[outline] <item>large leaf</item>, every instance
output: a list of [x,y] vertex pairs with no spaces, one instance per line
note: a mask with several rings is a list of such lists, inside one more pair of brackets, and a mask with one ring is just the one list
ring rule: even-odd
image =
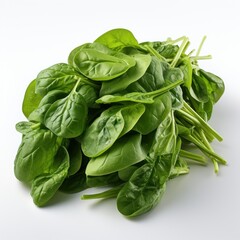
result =
[[42,206],[46,204],[55,194],[68,174],[69,162],[69,158],[67,150],[63,147],[60,147],[60,148],[57,154],[54,159],[53,165],[49,168],[48,172],[42,174],[36,177],[33,182],[31,188],[31,195],[35,204],[38,206]]
[[133,67],[136,63],[134,58],[123,53],[114,51],[104,46],[95,43],[94,47],[100,45],[102,47],[92,48],[92,46],[88,47],[81,48],[75,55],[73,60],[74,67],[85,76],[92,80],[99,81],[105,81],[110,80],[119,76],[125,73],[129,68]]
[[137,47],[138,45],[138,43],[132,32],[126,29],[118,28],[119,29],[114,29],[107,32],[98,37],[95,41],[96,42],[100,43],[107,46],[108,47],[114,49],[123,49],[121,48],[132,46]]
[[24,115],[28,118],[28,117],[31,113],[32,112],[37,108],[42,98],[42,96],[41,95],[36,93],[35,90],[36,84],[36,80],[33,80],[28,86],[25,93],[22,105],[22,110]]
[[75,69],[71,66],[67,64],[63,63],[59,63],[41,71],[38,75],[36,79],[36,93],[43,95],[52,90],[58,89],[68,93],[69,92],[70,92],[76,83],[77,80],[81,77],[79,73],[75,71]]
[[59,136],[66,138],[73,138],[78,136],[84,131],[87,119],[87,112],[88,108],[84,99],[78,92],[72,91],[66,98],[55,101],[48,110],[45,115],[44,122],[47,128],[48,128],[54,133]]
[[100,176],[108,174],[119,171],[128,167],[145,159],[147,154],[146,153],[141,145],[141,134],[133,134],[135,135],[126,136],[116,141],[114,145],[107,151],[101,155],[95,158],[92,158],[88,164],[86,170],[86,175],[96,176]]
[[31,131],[24,135],[23,134],[22,142],[18,150],[15,160],[14,169],[15,175],[20,181],[27,182],[31,181],[40,174],[44,173],[52,164],[53,159],[59,147],[61,139],[60,139],[50,131],[46,129],[40,129],[38,128]]

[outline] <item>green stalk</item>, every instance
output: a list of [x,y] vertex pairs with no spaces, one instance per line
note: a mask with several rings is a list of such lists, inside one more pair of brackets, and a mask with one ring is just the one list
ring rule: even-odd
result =
[[203,36],[202,40],[200,44],[196,53],[196,57],[198,57],[200,54],[200,52],[204,43],[206,39],[206,36]]
[[220,163],[224,165],[226,165],[226,161],[224,159],[214,152],[208,149],[202,142],[190,135],[191,136],[184,136],[185,138],[193,143],[197,146],[198,146],[200,150],[208,156],[208,154],[213,157]]
[[[208,149],[212,151],[214,151],[212,147],[208,141],[203,131],[201,129],[200,132],[201,138],[203,142]],[[216,173],[220,172],[219,171],[219,169],[218,162],[213,157],[209,156],[213,163],[214,167],[215,174]]]
[[179,154],[181,158],[182,157],[185,158],[190,159],[199,163],[205,165],[207,164],[207,160],[204,156],[194,153],[181,149]]
[[184,100],[183,104],[184,106],[185,107],[181,109],[183,110],[185,108],[190,114],[191,115],[196,118],[200,125],[199,126],[203,128],[206,133],[211,133],[211,135],[213,135],[218,141],[222,141],[223,139],[213,128],[198,115]]
[[179,49],[172,62],[170,65],[172,68],[176,66],[177,63],[180,58],[182,53],[186,50],[185,48],[189,41],[187,37],[183,38],[183,39],[182,43],[179,48]]
[[162,56],[152,47],[146,44],[146,45],[143,46],[148,50],[149,54],[150,53],[154,56],[155,56],[159,59],[163,61],[166,61],[166,59]]
[[92,194],[87,194],[82,196],[81,198],[82,200],[97,199],[103,198],[104,199],[113,198],[117,197],[117,196],[119,192],[123,186],[123,184],[120,185],[106,191],[100,193]]

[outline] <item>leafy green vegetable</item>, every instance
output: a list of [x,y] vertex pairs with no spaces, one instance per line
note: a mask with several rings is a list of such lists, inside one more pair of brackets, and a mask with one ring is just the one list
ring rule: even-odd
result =
[[86,175],[96,176],[100,176],[108,174],[119,171],[128,167],[145,159],[146,157],[146,153],[141,145],[141,134],[135,134],[135,135],[123,137],[116,142],[110,149],[101,155],[95,158],[92,158],[88,164],[86,170]]
[[32,184],[31,191],[31,195],[33,198],[34,203],[39,206],[42,206],[46,204],[54,195],[61,185],[63,181],[67,175],[69,166],[69,159],[67,150],[63,147],[61,147],[55,157],[53,164],[50,168],[49,172],[38,176],[35,178]]
[[120,29],[114,29],[109,31],[98,37],[95,41],[96,42],[100,43],[112,49],[122,49],[122,48],[131,46],[132,47],[138,47],[138,42],[132,33],[128,30],[119,28]]
[[174,40],[169,38],[165,41],[144,42],[140,43],[128,29],[117,28],[104,33],[93,42],[83,44],[73,49],[68,56],[67,63],[58,63],[40,71],[35,80],[31,81],[26,90],[21,109],[27,120],[16,123],[16,130],[22,134],[22,141],[17,152],[14,164],[14,173],[17,179],[30,186],[32,199],[37,206],[45,206],[59,190],[68,194],[80,192],[88,188],[104,187],[108,190],[81,196],[82,199],[100,199],[115,198],[119,212],[128,217],[136,217],[153,209],[163,196],[168,181],[188,173],[190,169],[189,164],[207,165],[210,160],[217,174],[221,165],[226,165],[226,160],[216,153],[210,143],[214,140],[222,141],[222,137],[207,122],[211,117],[215,105],[224,93],[225,88],[223,80],[214,74],[199,67],[198,60],[210,59],[210,56],[199,56],[205,37],[194,55],[194,51],[187,52],[190,43],[188,38],[184,36]]
[[38,105],[42,98],[43,97],[35,92],[36,83],[36,79],[32,81],[28,86],[25,93],[22,105],[22,110],[24,115],[28,118],[28,117],[32,111],[36,110],[35,109]]
[[132,57],[122,53],[114,51],[105,47],[105,51],[101,51],[90,48],[84,48],[79,51],[74,57],[74,65],[77,69],[79,71],[85,76],[93,80],[98,81],[105,81],[110,80],[119,76],[126,72],[129,68],[133,67],[136,63]]

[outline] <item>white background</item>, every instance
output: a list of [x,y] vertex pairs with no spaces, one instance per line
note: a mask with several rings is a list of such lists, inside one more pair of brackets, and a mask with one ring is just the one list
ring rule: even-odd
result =
[[[81,239],[130,239],[203,240],[236,240],[240,239],[240,160],[239,156],[240,144],[239,114],[240,96],[239,82],[240,78],[240,14],[237,0],[218,1],[204,0],[158,0],[137,1],[123,0],[119,1],[91,0],[84,1],[76,0],[0,0],[0,108],[1,112],[0,123],[1,142],[0,151],[0,240]],[[211,124],[224,138],[223,143],[213,142],[213,148],[228,161],[228,166],[221,167],[219,175],[215,176],[211,163],[208,167],[192,166],[189,174],[169,182],[166,193],[161,202],[152,212],[136,219],[130,220],[122,216],[116,209],[115,200],[99,201],[82,201],[79,194],[70,195],[58,194],[48,207],[37,208],[32,202],[28,189],[16,180],[13,173],[13,166],[15,155],[22,136],[15,131],[15,122],[25,120],[21,110],[21,105],[25,89],[30,81],[35,78],[39,71],[56,63],[65,62],[70,51],[75,47],[86,42],[91,42],[107,30],[122,27],[131,30],[140,42],[145,41],[164,40],[168,37],[176,38],[186,34],[192,42],[190,47],[196,49],[203,35],[208,35],[201,54],[212,54],[213,60],[200,62],[200,66],[222,77],[226,85],[225,94],[215,107]]]

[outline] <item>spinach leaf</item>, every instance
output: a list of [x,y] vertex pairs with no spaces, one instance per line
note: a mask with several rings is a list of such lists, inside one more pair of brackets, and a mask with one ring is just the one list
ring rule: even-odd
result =
[[48,171],[43,173],[35,178],[32,183],[31,191],[31,195],[35,204],[38,206],[42,206],[46,204],[55,194],[61,185],[63,181],[66,177],[68,173],[69,163],[69,158],[67,150],[63,147],[60,147],[54,159],[53,163]]
[[125,134],[132,129],[139,119],[145,110],[144,105],[140,104],[133,104],[135,105],[123,106],[114,106],[102,112],[102,114],[97,118],[95,120],[86,130],[83,136],[81,143],[82,149],[84,154],[89,157],[96,157],[100,155],[110,148],[117,139],[121,136]]
[[165,94],[159,96],[154,99],[154,103],[150,104],[146,107],[145,111],[136,124],[133,129],[134,130],[144,135],[148,134],[157,128],[169,112],[171,108],[171,97],[169,93],[165,93]]
[[48,128],[54,133],[58,136],[65,138],[73,138],[79,136],[84,130],[86,125],[88,108],[86,103],[84,99],[81,94],[75,91],[77,84],[68,96],[62,99],[60,99],[54,102],[47,111],[45,115],[44,122],[47,128]]
[[141,145],[141,134],[135,134],[129,136],[127,135],[121,138],[117,141],[115,143],[110,149],[101,155],[97,157],[91,159],[86,168],[86,174],[93,176],[100,176],[108,174],[119,171],[141,161],[145,159],[147,154],[146,153]]
[[88,84],[81,84],[78,90],[77,90],[79,94],[83,97],[86,103],[89,108],[97,108],[99,107],[97,103],[96,105],[95,101],[98,99],[99,95],[98,89],[97,89],[92,86]]
[[119,137],[123,136],[125,134],[131,130],[132,130],[135,125],[138,121],[145,111],[145,107],[143,104],[139,103],[135,104],[131,104],[127,106],[121,107],[121,109],[120,110],[124,120],[124,126],[121,133]]
[[123,187],[120,191],[117,197],[117,205],[118,209],[122,214],[126,216],[131,217],[137,216],[146,212],[153,208],[159,201],[161,197],[165,191],[167,181],[175,164],[180,150],[181,144],[180,140],[177,141],[176,129],[172,111],[166,117],[163,122],[159,126],[155,135],[155,139],[150,150],[149,155],[147,158],[148,162],[136,170],[133,174],[129,180]]
[[202,69],[201,68],[198,72],[205,82],[207,86],[208,94],[210,99],[215,103],[219,100],[223,93],[224,93],[225,87],[223,80],[214,74],[209,72],[207,72]]
[[22,122],[17,123],[16,126],[16,130],[24,135],[25,135],[32,131],[35,127],[35,125],[38,129],[39,125],[38,123],[37,125],[31,122],[22,121]]
[[150,104],[154,103],[154,98],[163,94],[174,88],[183,83],[183,80],[179,80],[175,82],[159,89],[151,92],[143,92],[145,93],[137,92],[133,92],[121,95],[106,95],[95,101],[98,103],[103,103],[105,104],[110,103],[127,102],[125,101],[143,103]]
[[167,69],[168,65],[166,62],[160,61],[157,57],[153,56],[150,58],[152,59],[150,64],[143,76],[137,81],[131,84],[127,89],[128,92],[151,92],[159,89],[164,86],[165,81],[164,76],[164,71]]
[[138,47],[138,42],[134,36],[130,31],[126,29],[118,28],[119,29],[114,29],[107,32],[98,37],[95,41],[96,42],[100,43],[110,48],[115,49],[121,49],[125,47],[131,46]]
[[100,92],[100,96],[116,93],[125,89],[132,83],[136,81],[142,77],[145,73],[151,61],[151,57],[149,55],[145,55],[137,53],[135,54],[131,54],[131,55],[135,60],[136,61],[136,65],[131,68],[124,74],[112,80],[103,82],[102,85]]
[[132,57],[122,53],[114,51],[105,47],[104,51],[100,51],[96,49],[90,48],[84,48],[77,52],[74,58],[74,64],[75,68],[85,76],[93,80],[98,81],[105,81],[110,80],[119,76],[125,73],[129,68],[133,67],[136,63]]
[[190,89],[190,93],[192,97],[196,100],[200,102],[207,102],[209,100],[208,89],[207,91],[207,86],[203,78],[194,73],[193,72],[192,79],[192,84]]
[[27,119],[30,114],[32,112],[37,108],[42,98],[42,96],[41,95],[36,93],[35,89],[36,85],[36,79],[32,80],[34,81],[31,81],[26,90],[23,101],[22,106],[22,111],[25,116]]
[[51,167],[54,157],[57,152],[62,140],[62,139],[53,134],[50,130],[42,128],[36,128],[31,131],[26,133],[22,138],[22,142],[19,148],[15,159],[14,168],[15,176],[21,181],[26,182],[30,182],[38,176],[46,171]]
[[81,76],[73,67],[67,64],[63,63],[59,63],[41,71],[38,75],[36,79],[36,93],[43,95],[43,96],[48,92],[55,89],[65,91],[63,92],[69,93],[75,85],[77,81]]
[[67,148],[67,149],[69,156],[69,164],[70,164],[68,172],[68,176],[74,175],[75,174],[79,171],[82,164],[82,157],[81,146],[79,142],[74,139],[71,139],[69,144]]
[[28,117],[29,121],[44,123],[44,118],[46,113],[51,106],[54,102],[65,97],[66,97],[66,93],[64,91],[58,90],[53,90],[51,91],[50,91],[44,96],[40,102],[38,107],[33,111],[31,113]]

